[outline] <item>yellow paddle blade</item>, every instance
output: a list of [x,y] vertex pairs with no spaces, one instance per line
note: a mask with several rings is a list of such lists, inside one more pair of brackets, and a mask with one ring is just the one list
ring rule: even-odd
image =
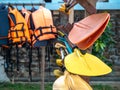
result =
[[80,50],[76,49],[75,49],[73,53],[70,54],[65,57],[65,61],[63,62],[65,62],[65,66],[68,71],[75,74],[89,76],[98,76],[107,74],[111,72],[112,70],[112,69],[98,58],[95,56],[87,53],[84,55],[81,54]]
[[55,48],[62,48],[60,47],[65,48],[66,48],[64,44],[63,46],[63,44],[58,42],[59,43],[55,43]]
[[57,78],[63,75],[63,72],[58,69],[55,69],[53,72],[53,73],[56,77]]
[[56,49],[56,53],[60,56],[61,54],[59,49]]
[[65,34],[59,30],[58,29],[58,34],[63,37],[65,36]]
[[62,59],[56,59],[56,64],[59,66],[63,66],[63,64]]
[[65,44],[64,46],[62,43],[58,42],[56,42],[54,46],[55,46],[56,51],[59,56],[61,55],[59,48],[60,50],[60,48],[64,48],[65,52],[66,50]]
[[66,11],[66,4],[64,2],[59,9],[59,11],[64,12],[62,13],[69,14],[70,12],[71,11]]

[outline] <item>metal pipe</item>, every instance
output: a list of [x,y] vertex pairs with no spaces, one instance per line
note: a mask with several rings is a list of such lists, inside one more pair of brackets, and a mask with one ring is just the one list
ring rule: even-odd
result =
[[0,3],[6,5],[12,4],[10,5],[14,5],[17,6],[15,5],[20,6],[25,6],[23,5],[27,6],[38,5],[38,6],[41,5],[45,5],[45,3]]

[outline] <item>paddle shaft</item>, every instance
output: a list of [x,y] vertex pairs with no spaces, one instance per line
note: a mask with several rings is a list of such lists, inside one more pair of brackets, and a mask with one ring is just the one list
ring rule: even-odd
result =
[[[79,3],[88,13],[89,14],[91,15],[92,14],[96,13],[96,8],[87,0],[72,0],[74,1],[69,0],[66,4],[66,8],[67,6],[66,11],[68,11],[77,4]],[[96,1],[97,1],[98,0],[96,0]]]

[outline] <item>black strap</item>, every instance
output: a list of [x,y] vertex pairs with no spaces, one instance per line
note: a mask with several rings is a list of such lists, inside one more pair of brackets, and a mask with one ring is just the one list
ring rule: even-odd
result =
[[[46,34],[58,34],[55,32],[53,32],[53,28],[54,28],[56,27],[52,27],[52,25],[49,26],[41,27],[40,27],[35,30],[40,30],[40,33],[41,35]],[[48,28],[49,28],[51,28],[49,29],[52,31],[48,32],[43,33],[43,30]]]
[[[23,37],[25,37],[24,27],[24,23],[17,23],[14,27],[10,27],[13,28],[17,27],[17,25],[22,24],[22,25],[21,29],[17,30],[19,29],[12,29],[14,30],[10,29],[9,33],[10,31],[10,37],[13,38],[19,38],[19,32],[23,32]],[[12,32],[15,32],[16,33],[16,37],[12,37]]]
[[35,30],[35,26],[33,21],[32,14],[30,14],[30,29]]
[[[55,35],[56,37],[57,33],[58,32],[53,32],[53,28],[54,28],[56,27],[52,27],[52,25],[48,26],[42,27],[40,27],[35,30],[39,30],[40,32],[40,34],[39,35],[35,35],[35,32],[32,36],[36,39],[32,40],[32,42],[36,41],[40,41],[39,40],[38,38],[44,35],[51,34]],[[51,30],[52,31],[48,32],[43,33],[43,30],[47,28],[50,28]]]
[[[14,30],[10,29],[9,34],[10,32],[10,36],[9,43],[12,43],[13,41],[13,39],[18,38],[20,38],[20,42],[22,42],[24,37],[25,41],[27,41],[28,40],[26,36],[25,37],[25,33],[24,30],[25,32],[24,27],[24,23],[18,23],[17,22],[16,26],[10,28],[13,28],[17,27],[17,25],[22,24],[22,25],[21,29],[17,30],[19,29],[14,29],[16,30],[12,29]],[[12,32],[15,32],[16,33],[16,37],[14,37],[12,36]],[[19,36],[19,32],[22,32],[23,34],[23,36]]]
[[[43,35],[38,35],[37,37],[34,33],[33,37],[34,35],[35,39],[31,41],[34,42],[35,40],[39,41],[40,40],[38,38]],[[44,35],[47,34],[45,35],[50,34],[52,33],[50,33],[44,33]],[[56,35],[56,34],[57,33],[53,34]]]

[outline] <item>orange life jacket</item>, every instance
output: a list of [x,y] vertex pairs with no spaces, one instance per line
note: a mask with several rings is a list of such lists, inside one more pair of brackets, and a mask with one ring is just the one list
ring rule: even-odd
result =
[[31,12],[27,10],[23,7],[21,11],[21,13],[22,13],[24,17],[26,22],[28,23],[29,17],[31,13]]
[[31,34],[31,38],[32,44],[33,45],[38,41],[43,41],[52,39],[56,38],[57,31],[54,25],[53,24],[53,20],[52,16],[51,11],[42,6],[39,6],[41,7],[37,10],[31,13],[30,17],[29,20],[30,18],[29,23],[30,29],[32,30]]
[[30,39],[30,36],[27,24],[24,18],[18,10],[14,8],[15,9],[13,9],[9,7],[9,12],[8,16],[10,21],[10,27],[9,31],[8,36],[10,43],[19,43],[28,41],[29,43]]

